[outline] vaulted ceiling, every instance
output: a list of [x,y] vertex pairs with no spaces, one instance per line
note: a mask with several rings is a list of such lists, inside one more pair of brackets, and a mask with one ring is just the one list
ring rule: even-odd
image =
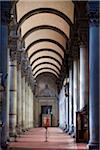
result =
[[33,74],[35,78],[40,74],[44,72],[53,73],[58,79],[61,72],[61,68],[62,68],[64,58],[67,48],[67,43],[70,37],[70,30],[72,23],[73,25],[74,9],[74,5],[72,1],[62,1],[64,0],[58,1],[50,1],[52,0],[46,1],[43,0],[39,1],[40,0],[27,1],[19,0],[16,5],[17,17],[18,29],[17,27],[18,32],[20,29],[21,33],[21,37],[25,46],[25,49],[28,55],[30,63],[32,67]]

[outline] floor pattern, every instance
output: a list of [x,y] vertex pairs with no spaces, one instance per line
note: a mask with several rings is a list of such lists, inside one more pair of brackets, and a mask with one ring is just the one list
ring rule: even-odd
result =
[[28,131],[19,138],[17,138],[17,142],[11,142],[9,148],[11,150],[87,150],[87,145],[83,143],[75,143],[74,139],[72,138],[61,130],[60,128],[48,128],[47,137],[47,143],[46,140],[46,129],[44,128],[34,128],[29,131]]

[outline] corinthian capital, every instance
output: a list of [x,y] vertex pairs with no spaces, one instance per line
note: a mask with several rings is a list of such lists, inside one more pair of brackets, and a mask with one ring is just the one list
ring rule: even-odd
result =
[[22,52],[21,51],[17,51],[17,63],[18,65],[21,64],[21,54]]
[[93,25],[98,26],[99,24],[99,14],[100,16],[99,11],[99,1],[90,1],[89,3],[88,1],[87,9],[88,7],[88,12],[90,25]]
[[17,60],[17,51],[10,50],[10,60],[12,61]]

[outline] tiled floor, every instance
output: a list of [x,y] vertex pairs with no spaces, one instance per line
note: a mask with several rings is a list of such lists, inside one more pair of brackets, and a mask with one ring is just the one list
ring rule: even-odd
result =
[[11,142],[10,145],[10,149],[13,150],[85,150],[87,149],[87,145],[85,144],[81,144],[83,143],[77,144],[75,143],[73,138],[72,138],[61,130],[60,128],[48,128],[48,142],[45,142],[46,138],[45,138],[46,133],[44,128],[35,128],[33,129],[32,129],[23,135],[22,134],[20,138],[17,138],[17,142]]

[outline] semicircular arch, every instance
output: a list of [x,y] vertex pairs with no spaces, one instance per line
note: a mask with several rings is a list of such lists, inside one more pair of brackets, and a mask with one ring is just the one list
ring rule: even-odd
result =
[[43,56],[39,57],[32,62],[31,65],[31,66],[38,60],[44,58],[48,58],[52,60],[54,60],[61,66],[62,65],[59,60],[51,56]]
[[24,21],[34,15],[42,13],[49,13],[54,14],[62,18],[63,19],[71,26],[72,24],[71,20],[67,17],[69,16],[67,16],[63,13],[55,9],[51,8],[36,8],[38,9],[34,9],[25,14],[19,21],[17,27],[17,31],[19,29]]
[[40,75],[44,73],[47,73],[52,74],[57,78],[59,78],[56,73],[51,70],[43,69],[45,70],[41,70],[33,77],[36,78]]
[[52,58],[53,59],[49,58],[41,58],[37,60],[32,64],[32,70],[33,70],[40,64],[41,64],[45,63],[43,64],[48,63],[48,64],[51,63],[56,66],[59,70],[61,70],[61,66],[56,60]]
[[63,59],[62,55],[55,50],[46,48],[47,49],[40,49],[36,51],[35,51],[29,56],[29,60],[33,57],[34,57],[35,54],[42,51],[46,52],[47,51],[52,52],[56,54],[63,60]]
[[46,68],[41,68],[36,71],[34,75],[33,73],[33,76],[37,76],[36,75],[39,71],[46,70],[50,70],[54,72],[55,72],[55,73],[59,78],[59,76],[58,72],[54,69],[49,67],[44,67]]
[[59,33],[60,34],[66,39],[67,42],[68,40],[68,38],[66,34],[60,29],[54,26],[48,25],[40,25],[35,27],[34,27],[27,31],[22,38],[22,42],[23,41],[32,33],[38,30],[42,30],[47,29],[52,30]]
[[65,49],[64,48],[61,44],[54,40],[50,39],[39,39],[33,42],[26,48],[26,52],[33,46],[38,43],[46,41],[44,42],[50,42],[55,44],[61,48],[64,53],[65,53]]
[[55,71],[56,69],[58,73],[60,73],[60,69],[54,64],[51,62],[43,62],[35,66],[32,70],[33,73],[35,73],[37,69],[41,67],[42,68],[44,67],[42,66],[47,67],[49,66],[50,68],[50,65],[52,69],[52,67],[55,68]]
[[48,56],[50,56],[57,59],[57,61],[58,59],[61,65],[63,61],[62,57],[53,51],[47,51],[43,52],[45,51],[41,51],[39,52],[38,52],[31,57],[30,62],[31,63],[39,57]]

